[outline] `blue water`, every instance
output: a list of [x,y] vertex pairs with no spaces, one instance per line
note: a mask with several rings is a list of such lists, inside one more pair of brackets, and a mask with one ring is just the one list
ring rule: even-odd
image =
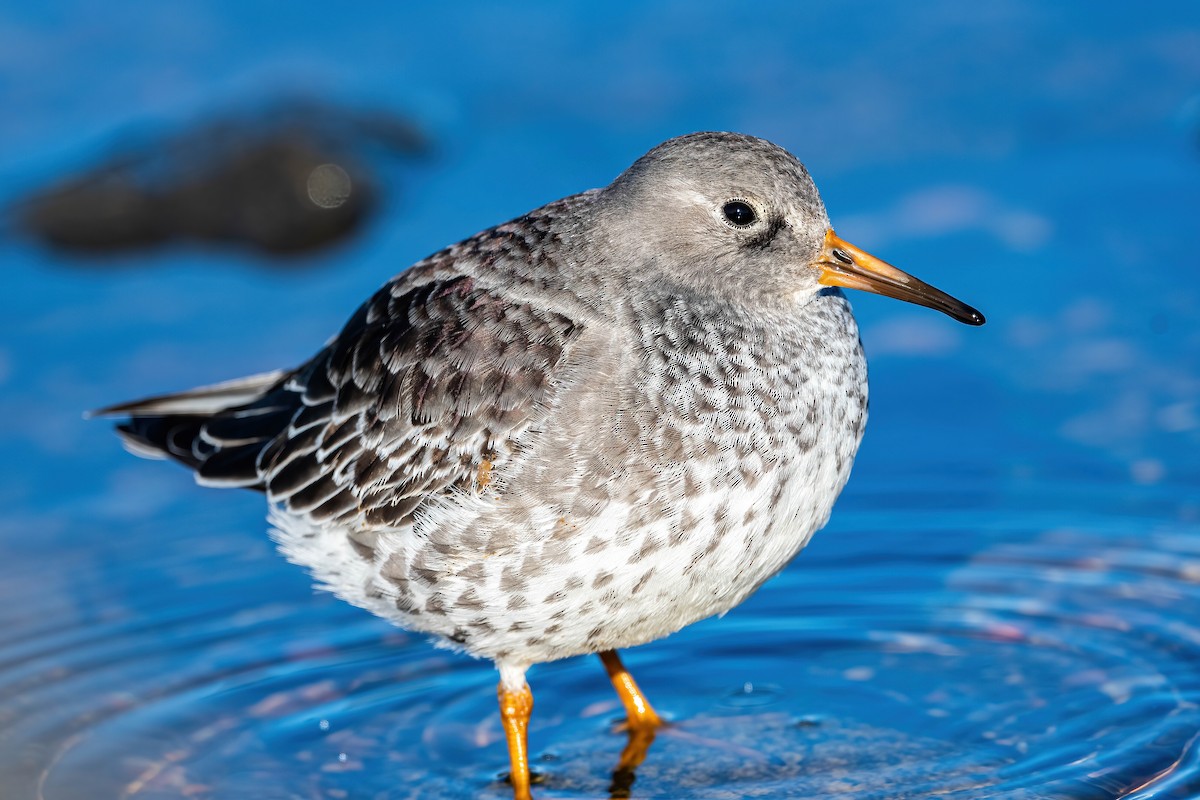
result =
[[[625,656],[649,697],[675,724],[660,736],[632,787],[635,798],[1200,798],[1200,12],[1192,2],[1091,2],[665,3],[643,8],[572,4],[338,7],[316,2],[54,2],[0,7],[0,200],[8,201],[97,160],[130,132],[148,137],[286,93],[385,107],[415,119],[437,142],[435,157],[391,171],[391,201],[360,238],[284,269],[238,249],[171,249],[91,261],[46,250],[6,230],[0,238],[6,290],[0,298],[0,796],[7,798],[505,798],[505,763],[490,666],[453,655],[310,589],[306,576],[271,552],[260,496],[198,489],[181,469],[128,457],[103,422],[84,422],[83,409],[300,362],[387,276],[438,247],[564,194],[603,184],[658,140],[695,129],[736,129],[774,139],[807,161],[840,235],[980,307],[990,323],[971,330],[929,311],[862,294],[853,297],[872,367],[872,419],[852,478],[828,526],[790,567],[739,609]],[[532,750],[542,798],[604,797],[622,744],[619,706],[594,658],[536,667]]]

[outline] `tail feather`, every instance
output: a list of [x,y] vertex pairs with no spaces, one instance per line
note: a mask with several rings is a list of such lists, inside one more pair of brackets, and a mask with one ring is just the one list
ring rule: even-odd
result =
[[270,402],[272,398],[268,395],[248,408],[236,408],[212,418],[200,434],[205,442],[220,448],[229,448],[262,442],[288,426],[296,412],[295,402],[287,404]]
[[289,372],[282,370],[277,370],[192,389],[182,392],[155,396],[135,401],[116,404],[89,412],[87,417],[128,415],[132,416],[155,415],[159,416],[191,414],[209,416],[228,409],[253,402],[280,383]]
[[200,442],[200,432],[208,418],[195,415],[173,416],[134,416],[128,421],[118,425],[116,429],[126,449],[135,455],[158,459],[169,458],[194,469],[203,463],[207,453],[197,447]]
[[259,457],[265,446],[264,442],[217,450],[201,464],[196,467],[195,478],[200,485],[227,488],[231,487],[262,488],[262,480],[259,468]]
[[290,374],[286,371],[275,371],[184,391],[110,406],[91,412],[90,416],[128,416],[127,420],[116,426],[125,448],[137,456],[174,460],[196,471],[198,480],[205,484],[234,487],[261,488],[261,479],[256,468],[259,452],[288,425],[297,408],[298,396],[282,387]]

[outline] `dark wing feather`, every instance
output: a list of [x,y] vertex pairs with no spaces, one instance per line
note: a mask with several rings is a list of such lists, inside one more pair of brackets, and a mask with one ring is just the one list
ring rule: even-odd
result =
[[[457,487],[470,487],[484,459],[501,465],[525,431],[545,413],[553,392],[555,371],[580,329],[567,316],[503,296],[468,277],[448,278],[415,285],[401,277],[381,290],[356,313],[339,336],[306,365],[272,383],[257,399],[212,413],[135,414],[121,430],[140,449],[154,450],[195,468],[201,483],[259,488],[288,509],[321,520],[358,520],[370,526],[402,526],[425,497]],[[186,394],[176,397],[172,409],[187,409]]]

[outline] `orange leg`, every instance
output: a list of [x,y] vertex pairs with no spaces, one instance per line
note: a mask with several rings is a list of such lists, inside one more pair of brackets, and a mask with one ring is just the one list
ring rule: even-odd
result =
[[514,800],[532,800],[530,789],[530,773],[527,738],[527,730],[533,706],[533,697],[528,685],[524,684],[520,690],[514,691],[507,690],[502,681],[498,689],[498,693],[501,717],[509,752],[511,767],[510,778],[514,792]]
[[614,774],[613,796],[628,796],[617,792],[623,790],[627,792],[633,781],[633,772],[644,760],[659,728],[664,724],[622,663],[616,651],[606,651],[599,654],[609,676],[626,711],[628,728],[628,741]]

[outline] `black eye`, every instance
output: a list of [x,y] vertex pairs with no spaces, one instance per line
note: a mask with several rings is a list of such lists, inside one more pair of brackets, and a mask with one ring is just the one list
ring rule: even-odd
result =
[[752,206],[745,202],[740,200],[733,200],[728,202],[723,206],[722,211],[725,218],[728,222],[737,227],[748,227],[756,221],[757,217],[756,213]]

